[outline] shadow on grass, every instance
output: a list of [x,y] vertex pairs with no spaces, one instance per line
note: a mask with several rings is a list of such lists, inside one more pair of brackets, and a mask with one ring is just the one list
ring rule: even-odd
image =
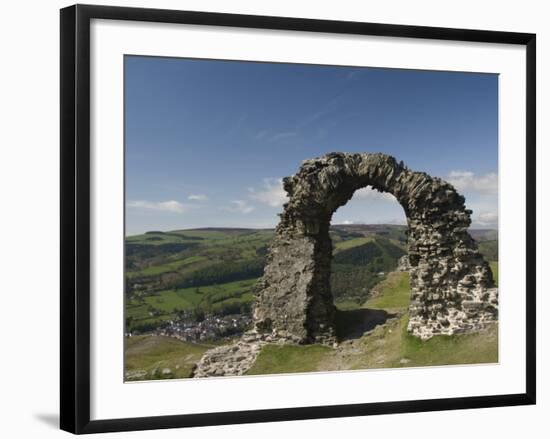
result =
[[377,326],[383,324],[389,319],[395,317],[395,314],[390,314],[384,310],[366,309],[355,309],[353,310],[337,310],[336,317],[336,333],[338,340],[342,341],[360,338],[364,333],[373,329]]

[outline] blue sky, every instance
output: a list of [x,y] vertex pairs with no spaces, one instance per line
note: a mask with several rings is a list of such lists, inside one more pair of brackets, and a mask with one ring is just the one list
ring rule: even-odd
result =
[[[303,160],[334,151],[353,152],[383,152],[404,161],[409,168],[447,179],[465,196],[469,208],[473,209],[474,227],[497,227],[498,115],[498,75],[366,68],[125,56],[126,233],[130,235],[150,230],[169,230],[200,227],[274,227],[285,198],[280,183],[282,177],[294,174]],[[356,193],[351,201],[335,213],[332,223],[405,223],[403,210],[391,195],[374,192],[367,188]]]

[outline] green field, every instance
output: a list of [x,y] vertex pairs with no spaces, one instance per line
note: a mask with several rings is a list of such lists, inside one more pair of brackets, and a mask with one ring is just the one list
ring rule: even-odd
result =
[[179,289],[162,290],[154,294],[128,300],[126,307],[126,317],[129,322],[128,332],[134,331],[146,324],[150,325],[168,320],[174,319],[178,312],[196,310],[211,313],[221,312],[225,309],[231,309],[239,313],[242,306],[248,306],[255,300],[252,291],[257,279],[247,279],[249,280],[238,281],[217,285]]
[[359,238],[354,238],[340,241],[335,243],[334,245],[336,252],[343,250],[349,249],[357,246],[365,244],[373,240],[373,238],[371,237],[357,237]]
[[143,277],[158,275],[163,273],[176,272],[184,272],[185,268],[190,268],[192,265],[195,270],[198,266],[197,264],[208,260],[207,257],[198,255],[196,256],[192,256],[184,259],[157,265],[149,266],[145,268],[127,273],[128,277],[134,277],[138,276]]

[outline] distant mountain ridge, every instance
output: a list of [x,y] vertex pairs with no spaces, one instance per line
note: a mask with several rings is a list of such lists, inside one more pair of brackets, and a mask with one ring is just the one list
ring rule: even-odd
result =
[[[181,229],[162,231],[158,230],[145,232],[144,234],[128,235],[126,239],[144,235],[165,234],[163,235],[177,234],[181,235],[187,232],[215,232],[235,234],[245,234],[257,232],[274,232],[275,228],[217,227],[196,227],[198,228]],[[378,233],[391,230],[399,230],[406,231],[408,226],[397,224],[362,224],[359,223],[355,224],[335,224],[331,225],[331,230],[342,230],[354,232],[363,232]],[[474,239],[482,241],[498,239],[498,230],[491,228],[470,228],[468,231]]]

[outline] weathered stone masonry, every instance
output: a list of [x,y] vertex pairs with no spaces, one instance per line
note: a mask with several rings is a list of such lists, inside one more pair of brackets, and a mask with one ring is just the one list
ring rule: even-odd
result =
[[497,318],[497,293],[490,268],[478,251],[476,244],[467,232],[471,212],[465,208],[464,197],[458,194],[452,185],[424,173],[411,171],[392,157],[382,154],[354,154],[332,153],[320,158],[304,161],[297,174],[284,179],[284,188],[289,196],[289,201],[285,206],[271,246],[263,278],[259,281],[257,302],[254,311],[256,331],[279,334],[283,337],[291,336],[303,343],[333,341],[335,333],[335,309],[330,288],[330,273],[332,250],[329,228],[332,214],[350,199],[356,190],[369,185],[378,190],[393,194],[405,211],[409,227],[408,246],[411,299],[408,330],[413,334],[422,338],[429,338],[436,334],[451,334],[478,330]]

